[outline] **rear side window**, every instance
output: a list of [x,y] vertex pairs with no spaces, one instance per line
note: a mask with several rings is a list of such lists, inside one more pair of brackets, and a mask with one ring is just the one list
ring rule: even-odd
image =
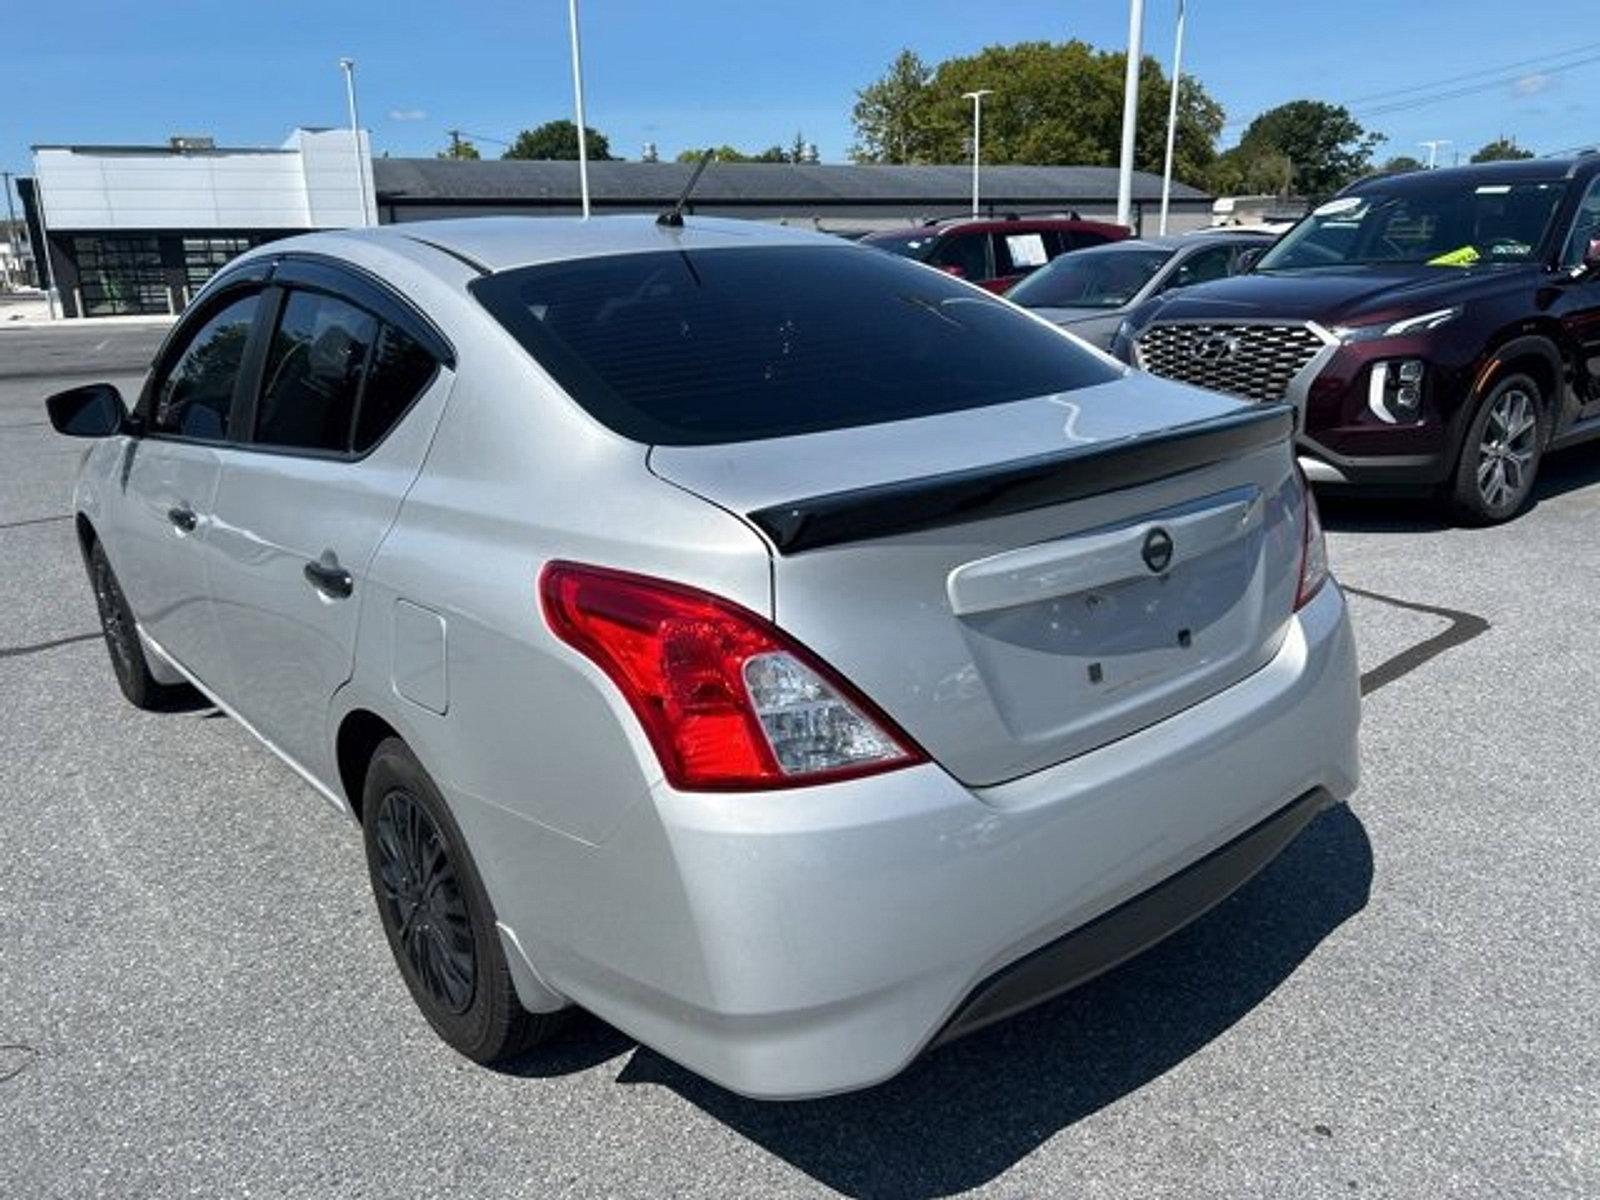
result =
[[819,245],[651,252],[527,267],[479,279],[471,288],[485,306],[583,407],[609,427],[635,440],[666,444],[698,444],[759,439],[900,420],[1069,391],[1115,379],[1118,371],[1071,341],[994,298],[913,262],[856,247]]
[[268,353],[257,411],[255,443],[266,446],[337,453],[364,453],[383,438],[432,379],[437,363],[414,338],[349,302],[327,294],[297,290],[288,292]]
[[258,411],[255,440],[264,445],[339,452],[346,450],[378,323],[371,315],[333,296],[299,291],[289,293],[268,353]]
[[352,449],[361,454],[381,440],[397,422],[433,377],[436,367],[433,357],[417,341],[393,326],[383,325],[380,332],[358,411]]
[[230,413],[235,386],[259,302],[258,294],[251,294],[226,305],[202,325],[157,388],[151,423],[152,432],[206,440],[223,440],[228,436]]
[[1113,240],[1105,234],[1090,230],[1077,229],[1063,232],[1062,236],[1068,250],[1083,249],[1107,244]]

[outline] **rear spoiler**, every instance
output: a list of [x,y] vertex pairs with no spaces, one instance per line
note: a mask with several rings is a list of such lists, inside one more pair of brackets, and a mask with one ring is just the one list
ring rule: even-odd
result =
[[1262,405],[1189,424],[988,466],[820,495],[759,509],[747,515],[783,555],[789,555],[819,548],[1017,513],[1145,484],[1236,457],[1290,438],[1294,427],[1294,409],[1287,404]]

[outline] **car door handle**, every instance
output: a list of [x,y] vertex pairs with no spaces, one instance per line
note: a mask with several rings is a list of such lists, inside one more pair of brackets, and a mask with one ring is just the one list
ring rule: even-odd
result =
[[339,599],[350,597],[353,590],[353,579],[349,572],[340,566],[329,554],[322,560],[307,561],[303,569],[304,576],[318,591],[332,598]]
[[176,528],[184,532],[192,532],[197,528],[199,521],[198,515],[191,509],[183,505],[170,507],[167,514],[170,521]]

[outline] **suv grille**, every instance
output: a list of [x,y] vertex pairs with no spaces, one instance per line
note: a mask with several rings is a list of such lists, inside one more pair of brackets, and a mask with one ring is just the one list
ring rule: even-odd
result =
[[1257,401],[1282,401],[1291,381],[1327,343],[1307,325],[1230,324],[1154,324],[1136,338],[1137,365],[1155,374]]

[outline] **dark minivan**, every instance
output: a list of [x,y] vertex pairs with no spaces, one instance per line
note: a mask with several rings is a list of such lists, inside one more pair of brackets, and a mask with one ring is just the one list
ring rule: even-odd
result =
[[1262,402],[1289,401],[1298,408],[1300,463],[1314,482],[1439,493],[1468,521],[1508,520],[1526,506],[1544,452],[1600,434],[1600,154],[1564,160],[1527,160],[1368,178],[1318,207],[1262,256],[1251,272],[1152,299],[1132,312],[1113,341],[1113,352],[1148,371]]

